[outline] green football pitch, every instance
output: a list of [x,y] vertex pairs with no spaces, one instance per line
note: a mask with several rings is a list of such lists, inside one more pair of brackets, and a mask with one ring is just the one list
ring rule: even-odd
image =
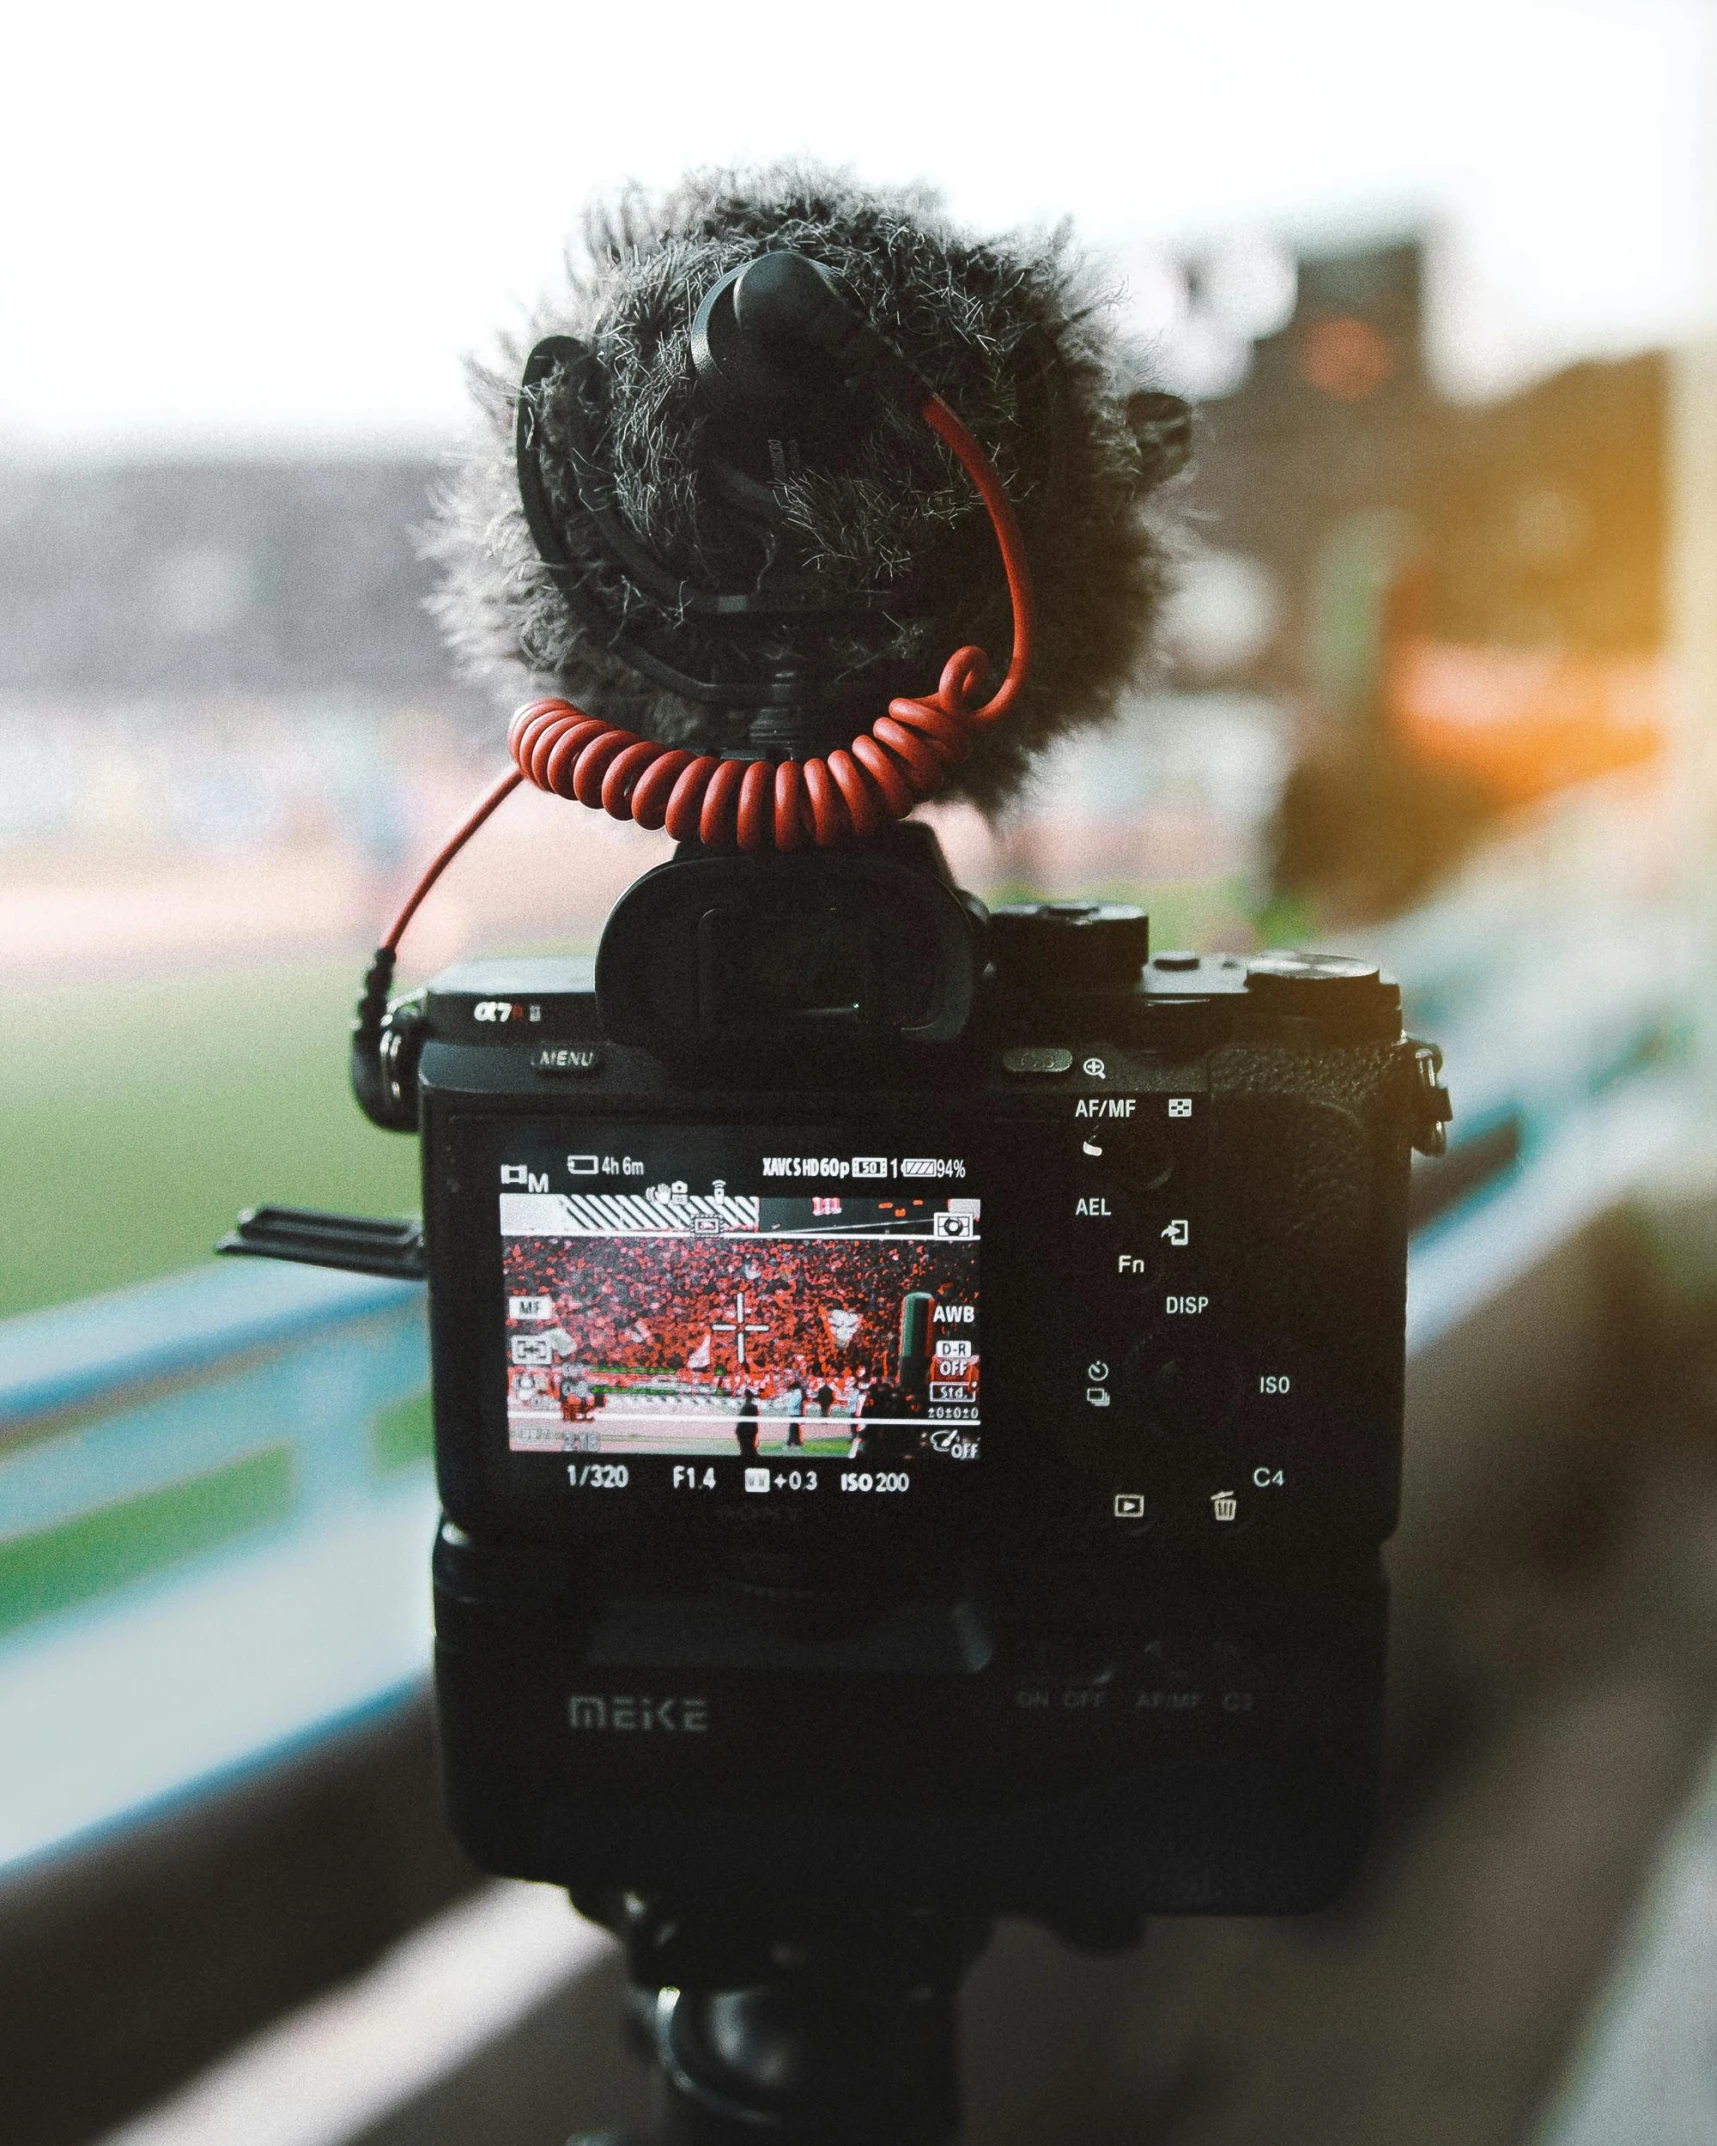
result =
[[346,1038],[361,962],[0,992],[0,1317],[194,1265],[244,1206],[266,1200],[396,1215],[418,1210],[416,1140],[371,1129],[352,1103],[346,1083]]
[[[346,1039],[363,960],[0,991],[0,1317],[182,1269],[202,1259],[243,1206],[267,1201],[394,1215],[418,1211],[417,1142],[370,1128],[352,1104],[346,1082]],[[1154,936],[1162,943],[1198,944],[1201,920],[1182,889],[1156,889]]]

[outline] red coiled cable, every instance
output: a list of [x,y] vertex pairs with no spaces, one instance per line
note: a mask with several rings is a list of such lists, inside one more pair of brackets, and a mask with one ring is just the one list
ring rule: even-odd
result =
[[933,695],[899,698],[847,747],[800,763],[727,760],[646,739],[553,698],[531,702],[512,718],[507,741],[516,769],[501,780],[442,848],[414,889],[383,945],[391,950],[443,868],[520,781],[676,838],[751,852],[862,840],[936,790],[946,769],[966,755],[974,729],[1007,713],[1023,691],[1032,659],[1034,616],[1031,577],[1018,522],[1001,481],[982,447],[942,397],[930,395],[920,413],[960,462],[986,505],[1002,559],[1012,607],[1013,645],[1008,671],[993,697],[975,706],[989,670],[989,658],[978,646],[964,646],[948,657]]

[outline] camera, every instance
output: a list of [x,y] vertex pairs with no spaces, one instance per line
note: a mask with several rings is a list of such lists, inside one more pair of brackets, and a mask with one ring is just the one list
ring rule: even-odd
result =
[[[736,1990],[800,1971],[795,1903],[820,1904],[854,1957],[853,1913],[927,1915],[943,1933],[1020,1912],[1091,1942],[1127,1942],[1150,1912],[1291,1912],[1330,1900],[1363,1852],[1377,1787],[1386,1615],[1382,1551],[1399,1485],[1409,1153],[1440,1148],[1448,1107],[1435,1050],[1403,1035],[1397,985],[1355,958],[1153,952],[1144,914],[1106,902],[986,907],[958,888],[916,802],[944,789],[997,805],[1045,743],[1114,699],[1144,643],[1165,554],[1140,505],[1186,456],[1186,406],[1125,383],[1063,258],[959,241],[911,202],[784,188],[689,195],[656,234],[614,233],[565,333],[538,341],[445,534],[455,638],[593,702],[531,701],[508,735],[514,764],[430,866],[376,955],[353,1032],[353,1087],[374,1122],[421,1134],[423,1227],[258,1210],[228,1248],[427,1277],[441,1527],[434,1551],[437,1691],[447,1808],[457,1837],[485,1869],[562,1885],[633,1936],[636,1981]],[[620,898],[594,957],[476,960],[390,1002],[395,948],[434,876],[520,780],[671,836],[675,852]],[[1009,636],[1007,672],[987,702],[979,647],[926,669],[968,620]],[[757,1943],[705,1959],[684,1930],[742,1923]],[[890,1938],[899,2002],[917,2003],[916,1936]]]
[[644,876],[611,916],[596,959],[481,960],[449,970],[390,1014],[396,1094],[421,1125],[437,1464],[445,1518],[435,1550],[436,1674],[448,1812],[483,1867],[581,1890],[903,1899],[1114,1930],[1151,1911],[1311,1909],[1341,1888],[1364,1845],[1376,1787],[1386,1614],[1379,1550],[1395,1521],[1400,1448],[1408,1159],[1447,1115],[1432,1051],[1402,1036],[1397,987],[1358,960],[1150,953],[1146,918],[1122,907],[1056,902],[986,911],[953,888],[928,831],[909,826],[886,845],[823,857],[681,855]]

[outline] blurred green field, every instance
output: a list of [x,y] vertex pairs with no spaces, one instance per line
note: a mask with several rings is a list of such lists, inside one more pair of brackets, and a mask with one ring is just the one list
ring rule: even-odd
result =
[[[182,1269],[203,1259],[242,1207],[266,1200],[384,1214],[418,1211],[417,1142],[371,1129],[350,1099],[346,1078],[347,1035],[361,964],[356,960],[0,992],[0,1317]],[[1106,890],[1151,907],[1155,944],[1207,944],[1213,912],[1226,918],[1240,890],[1224,883]],[[1265,944],[1293,939],[1287,916],[1259,919]],[[1038,898],[1031,890],[995,888],[989,899]]]
[[0,1317],[177,1270],[202,1260],[241,1207],[264,1200],[391,1214],[417,1211],[417,1142],[371,1129],[351,1101],[346,1082],[346,1044],[358,964],[345,962],[0,993]]

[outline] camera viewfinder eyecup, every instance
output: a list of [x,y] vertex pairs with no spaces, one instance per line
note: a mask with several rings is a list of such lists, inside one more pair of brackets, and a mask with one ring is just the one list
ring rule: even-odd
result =
[[983,962],[981,905],[955,891],[928,830],[906,826],[883,843],[831,853],[725,854],[688,845],[677,858],[645,875],[628,890],[609,917],[597,955],[595,985],[602,1026],[609,1038],[670,1059],[750,1046],[806,1050],[950,1043],[965,1031]]

